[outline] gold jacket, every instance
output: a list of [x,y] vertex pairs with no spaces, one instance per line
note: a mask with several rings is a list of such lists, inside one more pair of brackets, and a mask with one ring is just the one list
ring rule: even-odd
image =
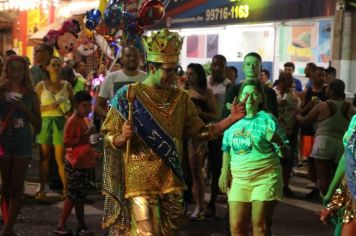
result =
[[[128,216],[129,210],[123,208],[128,198],[135,196],[157,194],[164,194],[176,191],[181,191],[185,189],[185,185],[150,147],[139,137],[135,134],[131,139],[131,150],[129,150],[129,159],[125,159],[126,146],[121,149],[117,149],[113,146],[112,141],[114,137],[122,133],[121,128],[125,120],[114,106],[109,111],[107,117],[102,126],[102,132],[105,136],[103,193],[106,197],[105,201],[103,226],[107,227],[113,224],[123,230],[126,230],[129,225],[129,218],[125,220]],[[176,88],[164,89],[151,88],[140,83],[135,83],[130,89],[134,95],[150,113],[157,124],[169,135],[176,145],[178,153],[181,154],[182,150],[182,142],[183,138],[187,138],[208,139],[213,137],[210,126],[206,126],[198,116],[196,109],[189,96],[185,91]],[[124,199],[120,198],[118,195],[124,196]]]

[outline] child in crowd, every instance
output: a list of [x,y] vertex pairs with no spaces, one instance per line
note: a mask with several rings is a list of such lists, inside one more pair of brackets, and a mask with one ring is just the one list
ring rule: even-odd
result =
[[80,91],[74,95],[75,110],[72,116],[68,120],[65,126],[64,135],[64,144],[66,148],[65,170],[68,180],[68,193],[64,202],[62,214],[57,227],[54,231],[57,235],[71,235],[72,231],[66,228],[66,222],[70,215],[72,209],[74,206],[78,223],[77,235],[88,235],[89,232],[84,219],[84,203],[86,196],[86,190],[89,184],[90,176],[90,168],[94,168],[96,163],[96,154],[95,150],[89,143],[90,136],[96,132],[94,125],[90,124],[88,117],[92,107],[91,102],[92,98],[88,91]]

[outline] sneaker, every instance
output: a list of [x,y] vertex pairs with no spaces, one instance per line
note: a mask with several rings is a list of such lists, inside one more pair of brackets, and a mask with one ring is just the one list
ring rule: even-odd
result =
[[57,235],[64,235],[68,236],[73,234],[74,233],[70,230],[66,228],[66,226],[62,227],[57,227],[54,231],[53,229],[53,233],[55,233]]
[[205,219],[205,217],[204,208],[196,208],[192,214],[191,213],[190,220],[192,220],[199,221]]

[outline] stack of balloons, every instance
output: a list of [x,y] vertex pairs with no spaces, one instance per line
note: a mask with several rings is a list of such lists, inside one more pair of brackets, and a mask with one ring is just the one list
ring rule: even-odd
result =
[[164,17],[165,11],[163,3],[158,0],[143,0],[137,10],[137,13],[134,14],[127,11],[124,0],[100,0],[99,8],[90,10],[86,12],[84,24],[85,28],[81,30],[79,22],[75,20],[68,20],[64,22],[61,29],[57,31],[53,30],[49,31],[44,38],[45,41],[56,47],[59,53],[63,55],[74,52],[76,50],[83,56],[89,56],[96,52],[100,48],[103,55],[116,62],[121,53],[122,44],[130,42],[143,51],[140,38],[144,31],[145,27],[150,26],[160,21]]

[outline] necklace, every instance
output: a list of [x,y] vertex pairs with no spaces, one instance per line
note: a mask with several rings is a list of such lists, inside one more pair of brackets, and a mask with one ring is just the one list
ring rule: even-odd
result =
[[158,89],[152,88],[145,86],[140,87],[142,88],[141,90],[143,94],[147,99],[149,103],[150,103],[159,110],[164,112],[167,113],[171,109],[175,99],[174,98],[174,89]]
[[166,112],[171,104],[170,102],[166,101],[167,102],[163,102],[153,101],[152,99],[147,93],[145,90],[142,90],[143,94],[147,97],[149,101],[157,107],[157,108]]

